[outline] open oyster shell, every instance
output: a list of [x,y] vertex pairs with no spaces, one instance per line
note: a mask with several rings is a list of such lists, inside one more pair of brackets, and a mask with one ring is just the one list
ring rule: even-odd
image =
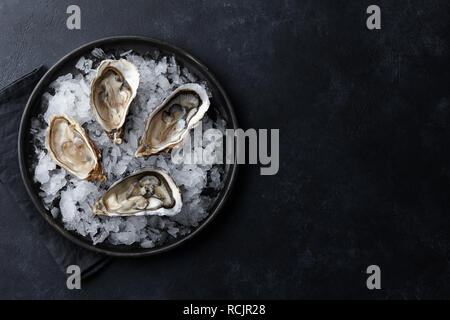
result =
[[166,171],[160,168],[154,167],[149,167],[138,171],[114,183],[108,190],[95,204],[93,208],[93,212],[99,215],[114,216],[136,216],[149,215],[172,216],[180,212],[182,205],[182,200],[181,193],[174,181]]
[[50,156],[51,160],[79,179],[88,180],[95,180],[103,182],[107,180],[101,164],[101,154],[84,130],[76,120],[67,117],[63,115],[59,115],[51,118],[48,130],[47,129],[45,144]]
[[123,128],[130,105],[136,95],[140,78],[139,73],[135,65],[128,61],[123,59],[119,60],[110,60],[109,59],[101,62],[97,70],[97,74],[91,83],[90,98],[90,103],[96,120],[115,144],[122,144]]
[[191,128],[201,121],[209,107],[210,103],[206,90],[198,84],[191,83],[180,86],[168,97],[164,101],[147,119],[143,135],[140,141],[140,144],[136,152],[136,157],[148,156],[164,150],[166,151],[180,144]]

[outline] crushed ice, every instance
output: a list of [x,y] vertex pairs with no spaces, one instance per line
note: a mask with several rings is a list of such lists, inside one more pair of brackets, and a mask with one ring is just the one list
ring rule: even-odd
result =
[[[173,164],[169,152],[146,158],[136,158],[134,155],[148,115],[176,88],[184,83],[200,81],[186,68],[181,68],[174,57],[160,57],[156,54],[142,57],[130,51],[125,51],[119,54],[106,54],[101,48],[96,48],[86,57],[81,57],[75,66],[80,72],[61,76],[51,83],[49,92],[45,93],[42,100],[44,114],[32,120],[31,130],[33,134],[36,152],[35,157],[34,180],[40,184],[40,194],[45,206],[55,218],[61,219],[65,227],[91,239],[94,244],[106,241],[114,245],[139,243],[142,248],[151,248],[162,244],[170,237],[175,238],[187,234],[208,215],[208,209],[214,199],[201,192],[206,188],[218,190],[222,187],[223,167],[213,165]],[[94,203],[112,183],[140,168],[154,165],[168,170],[182,191],[183,199],[183,209],[178,215],[171,217],[148,216],[132,217],[109,217],[95,216],[91,209]],[[101,60],[108,58],[124,58],[134,63],[140,72],[140,83],[137,95],[131,107],[125,126],[124,143],[119,146],[112,144],[100,126],[93,120],[93,116],[89,103],[89,85]],[[103,183],[79,180],[54,164],[50,159],[44,146],[45,134],[49,119],[56,114],[65,114],[76,119],[85,129],[89,136],[102,152],[102,162],[109,182]],[[216,122],[206,116],[203,121],[203,132],[213,127],[225,132],[226,122],[218,115]]]

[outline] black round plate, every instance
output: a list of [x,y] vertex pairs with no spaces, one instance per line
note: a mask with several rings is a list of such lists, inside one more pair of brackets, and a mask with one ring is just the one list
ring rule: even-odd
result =
[[59,232],[73,242],[85,248],[108,255],[126,257],[133,257],[146,256],[163,252],[176,247],[198,234],[200,230],[204,229],[219,212],[230,193],[236,177],[237,165],[233,164],[224,165],[224,186],[209,209],[209,215],[188,235],[169,240],[159,247],[146,249],[136,245],[127,246],[123,245],[116,246],[108,243],[93,245],[90,240],[74,232],[65,229],[60,219],[54,219],[50,212],[46,210],[39,195],[39,185],[33,181],[33,174],[30,170],[34,151],[30,136],[30,123],[32,118],[41,112],[41,95],[48,90],[48,85],[59,76],[75,71],[75,64],[81,56],[89,54],[95,48],[101,48],[106,51],[117,50],[132,50],[142,55],[158,50],[163,55],[174,55],[178,63],[186,67],[201,80],[205,81],[212,93],[211,106],[214,111],[219,113],[227,122],[229,128],[236,129],[238,125],[230,101],[222,87],[210,71],[200,62],[185,51],[162,41],[138,36],[121,36],[107,38],[89,43],[71,52],[56,63],[41,79],[33,91],[26,105],[21,121],[19,133],[18,147],[21,175],[27,190],[35,206],[45,219],[49,223]]

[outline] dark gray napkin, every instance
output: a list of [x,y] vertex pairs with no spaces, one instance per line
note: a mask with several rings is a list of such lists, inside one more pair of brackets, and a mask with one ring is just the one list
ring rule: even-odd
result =
[[34,228],[38,230],[39,236],[39,240],[43,241],[58,265],[65,274],[68,265],[78,265],[81,270],[83,279],[90,276],[106,265],[112,259],[103,255],[95,253],[80,247],[72,243],[61,235],[46,222],[35,208],[28,195],[22,181],[20,174],[17,149],[18,143],[18,135],[20,120],[28,98],[32,90],[46,70],[41,66],[28,74],[0,90],[0,138],[2,142],[0,145],[0,181],[10,193],[9,195],[3,195],[15,200],[15,204],[29,219]]

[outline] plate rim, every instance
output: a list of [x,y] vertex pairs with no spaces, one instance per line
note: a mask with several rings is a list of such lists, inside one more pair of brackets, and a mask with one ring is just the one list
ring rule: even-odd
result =
[[119,41],[135,41],[144,42],[157,47],[166,47],[176,55],[182,55],[189,60],[207,74],[213,84],[218,90],[224,99],[226,108],[231,117],[231,124],[234,129],[238,129],[238,122],[231,101],[224,89],[215,76],[204,64],[185,50],[176,46],[161,40],[144,36],[128,36],[127,35],[108,37],[89,42],[74,49],[57,61],[41,78],[33,90],[27,102],[20,121],[18,140],[18,157],[21,177],[27,192],[36,208],[48,223],[67,239],[79,246],[92,251],[110,256],[119,257],[142,257],[154,255],[174,249],[185,243],[193,238],[209,225],[214,218],[221,212],[225,203],[228,199],[235,184],[237,176],[238,166],[235,161],[230,166],[229,180],[221,191],[222,195],[217,198],[217,205],[213,211],[204,219],[196,229],[179,240],[167,245],[157,248],[151,248],[145,249],[141,252],[117,252],[107,249],[98,247],[91,243],[84,242],[65,228],[57,224],[53,218],[52,219],[43,206],[42,202],[33,189],[33,183],[29,177],[25,154],[25,140],[26,134],[25,129],[31,114],[32,108],[38,98],[43,86],[47,79],[55,73],[69,60],[88,48]]

